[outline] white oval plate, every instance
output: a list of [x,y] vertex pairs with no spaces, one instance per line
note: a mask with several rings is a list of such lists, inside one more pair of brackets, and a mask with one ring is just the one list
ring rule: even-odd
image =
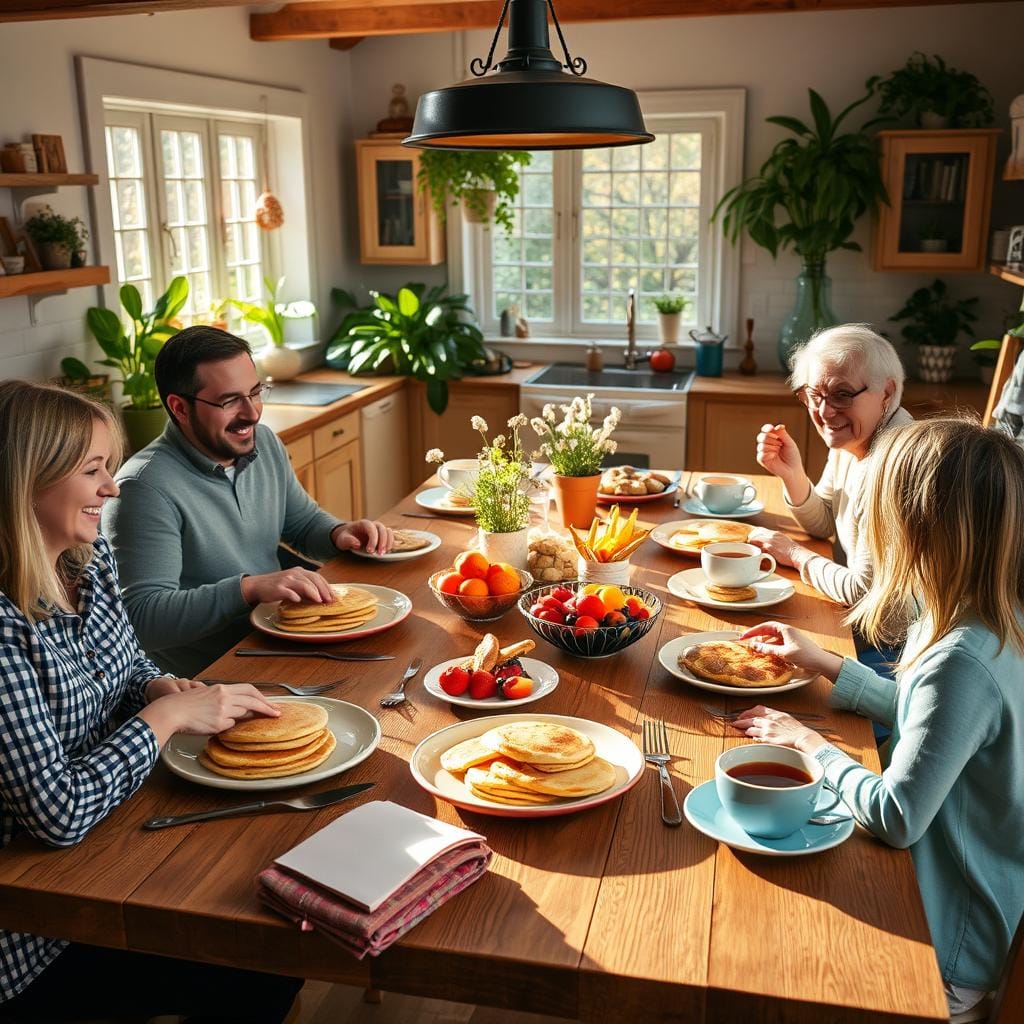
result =
[[559,679],[556,670],[547,664],[533,658],[523,657],[519,659],[527,676],[534,681],[535,686],[533,691],[529,696],[508,700],[498,696],[478,701],[466,695],[456,697],[445,692],[440,685],[440,676],[448,668],[462,663],[468,659],[464,657],[452,659],[431,668],[423,679],[424,688],[432,695],[451,704],[492,713],[500,710],[530,703],[547,695],[557,687]]
[[[575,813],[617,798],[637,783],[643,773],[644,761],[641,752],[627,736],[603,724],[579,718],[559,715],[522,713],[511,715],[488,716],[454,724],[431,734],[416,747],[410,759],[410,770],[417,783],[433,795],[463,809],[496,816],[522,818],[540,818]],[[543,721],[570,727],[588,736],[594,743],[597,754],[613,764],[616,770],[616,781],[610,788],[598,794],[574,800],[563,800],[554,804],[525,806],[504,804],[485,800],[471,793],[458,778],[441,767],[440,760],[442,754],[458,743],[479,736],[497,726],[518,721]]]
[[742,519],[749,518],[762,512],[765,507],[762,501],[757,500],[741,506],[727,513],[715,513],[708,509],[699,498],[692,497],[682,505],[684,511],[693,515],[717,519]]
[[363,708],[338,699],[313,696],[309,697],[279,697],[269,698],[273,703],[304,702],[323,706],[328,713],[327,727],[335,734],[337,746],[326,761],[309,771],[285,777],[247,780],[218,775],[201,765],[198,760],[199,753],[205,747],[208,737],[176,734],[167,743],[161,753],[162,760],[173,773],[198,784],[218,789],[261,791],[290,788],[315,782],[341,773],[365,760],[378,746],[382,733],[376,718]]
[[371,554],[361,550],[349,550],[348,553],[379,562],[394,562],[415,559],[436,550],[442,543],[441,538],[437,535],[427,531],[411,530],[403,528],[403,532],[427,539],[428,543],[423,547],[414,550],[402,552],[390,552],[383,555]]
[[604,504],[624,504],[629,505],[649,503],[672,496],[678,490],[680,481],[678,472],[657,471],[672,477],[671,481],[661,493],[638,495],[620,494],[598,491],[597,498],[598,502]]
[[718,640],[737,640],[742,633],[737,630],[727,631],[701,632],[687,634],[670,641],[661,647],[658,653],[658,659],[662,666],[673,675],[691,685],[704,689],[733,696],[749,696],[754,703],[758,703],[761,696],[789,691],[803,687],[818,677],[814,674],[796,676],[786,683],[779,686],[761,687],[740,687],[701,679],[678,664],[678,657],[687,647],[700,643]]
[[739,523],[734,520],[714,518],[710,519],[706,518],[702,519],[676,520],[658,525],[650,534],[650,539],[665,549],[675,553],[699,558],[701,549],[697,548],[683,547],[671,543],[671,539],[684,526],[691,526],[700,525],[702,521],[707,522],[732,522],[749,530],[753,528],[744,523]]
[[774,573],[764,579],[750,585],[756,592],[756,598],[747,600],[728,602],[716,599],[708,594],[706,590],[707,579],[702,568],[693,568],[674,574],[667,582],[668,590],[676,596],[705,606],[722,609],[747,610],[758,609],[772,606],[786,600],[794,595],[796,589],[788,580]]
[[448,489],[442,486],[437,486],[417,493],[414,499],[417,505],[435,512],[460,516],[473,516],[475,513],[473,507],[454,506],[447,503]]
[[357,586],[374,594],[379,599],[376,617],[361,625],[348,630],[328,632],[292,632],[280,629],[274,623],[279,602],[258,604],[251,612],[250,619],[253,626],[260,631],[276,638],[302,643],[330,643],[341,642],[368,636],[391,628],[408,617],[412,609],[412,602],[406,595],[394,589],[363,583],[352,583]]

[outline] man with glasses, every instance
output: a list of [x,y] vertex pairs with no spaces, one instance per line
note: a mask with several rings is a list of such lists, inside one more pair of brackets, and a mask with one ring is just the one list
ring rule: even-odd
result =
[[155,362],[156,384],[170,420],[162,435],[127,461],[117,475],[121,496],[106,502],[101,522],[115,553],[126,608],[142,645],[163,670],[192,677],[248,634],[250,607],[262,602],[331,599],[329,584],[318,572],[298,565],[284,565],[278,554],[281,541],[315,561],[324,561],[353,548],[385,554],[394,542],[392,530],[370,519],[344,524],[321,509],[299,485],[283,445],[270,428],[258,424],[270,386],[260,381],[246,341],[212,327],[198,326],[183,330],[163,346]]

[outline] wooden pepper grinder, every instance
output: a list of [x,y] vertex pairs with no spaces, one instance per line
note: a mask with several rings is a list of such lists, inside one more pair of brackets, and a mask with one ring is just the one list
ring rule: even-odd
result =
[[753,355],[754,349],[752,334],[753,334],[754,322],[753,318],[746,319],[746,328],[747,334],[744,346],[745,355],[739,366],[740,373],[746,375],[755,375],[757,370],[757,366]]

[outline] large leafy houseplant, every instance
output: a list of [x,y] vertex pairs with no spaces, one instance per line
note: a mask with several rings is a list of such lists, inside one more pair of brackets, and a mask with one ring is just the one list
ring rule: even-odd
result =
[[908,321],[901,331],[902,339],[911,344],[925,346],[954,346],[961,333],[974,335],[973,324],[977,317],[975,309],[979,301],[976,297],[954,301],[948,294],[946,284],[937,278],[931,286],[915,289],[901,309],[888,319],[893,322]]
[[910,56],[904,66],[886,77],[874,76],[866,82],[868,89],[877,88],[880,101],[880,113],[911,121],[921,128],[923,115],[936,115],[954,128],[985,127],[993,123],[993,96],[972,73],[948,67],[939,55],[930,58],[919,50]]
[[[487,360],[482,337],[466,295],[444,295],[445,285],[437,285],[425,293],[424,284],[410,284],[400,289],[395,297],[376,291],[369,292],[373,303],[367,308],[356,308],[345,317],[329,343],[326,356],[329,366],[356,374],[388,371],[411,376],[426,383],[428,403],[437,414],[443,413],[448,404],[448,381],[457,378],[476,361]],[[342,306],[358,307],[356,300],[344,290],[334,289],[331,297]]]
[[243,320],[263,327],[273,345],[278,348],[283,347],[285,343],[284,333],[285,321],[282,313],[284,306],[277,303],[277,296],[284,284],[285,278],[281,276],[275,284],[268,278],[264,276],[263,283],[270,298],[264,303],[255,303],[234,299],[226,299],[226,305],[232,306],[240,312]]

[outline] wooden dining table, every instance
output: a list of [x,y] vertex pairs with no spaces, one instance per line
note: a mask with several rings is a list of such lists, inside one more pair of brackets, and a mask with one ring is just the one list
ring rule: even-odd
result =
[[[690,826],[664,827],[659,783],[654,766],[622,797],[581,813],[538,819],[496,817],[457,809],[420,788],[409,771],[410,754],[420,741],[442,727],[480,715],[432,697],[413,679],[407,704],[385,711],[378,703],[416,655],[425,667],[471,652],[486,627],[505,645],[533,635],[517,609],[485,627],[462,620],[437,601],[426,580],[475,542],[473,518],[414,519],[402,513],[423,513],[411,496],[380,518],[391,526],[431,530],[442,545],[425,557],[391,563],[344,555],[323,567],[328,579],[393,587],[412,598],[413,613],[396,627],[348,646],[395,655],[391,661],[344,664],[313,658],[243,658],[229,652],[206,670],[209,677],[241,681],[338,682],[327,695],[360,705],[378,716],[383,738],[372,755],[349,772],[296,790],[315,793],[344,783],[374,781],[376,788],[352,801],[316,812],[267,814],[153,831],[140,828],[149,817],[228,807],[247,795],[188,783],[159,763],[142,788],[72,849],[50,849],[23,834],[0,853],[0,926],[103,945],[590,1021],[781,1022],[933,1022],[946,1020],[948,1011],[909,852],[888,847],[858,825],[848,842],[810,857],[771,857],[735,851]],[[282,853],[364,800],[389,800],[484,834],[495,854],[488,873],[377,958],[356,959],[316,932],[305,932],[261,906],[255,876]],[[709,699],[724,708],[748,707],[756,698],[722,696],[690,687],[658,664],[658,649],[680,635],[707,630],[744,629],[775,613],[841,655],[856,653],[842,608],[781,569],[795,583],[796,595],[766,613],[701,607],[669,594],[668,578],[700,563],[648,541],[631,557],[631,583],[654,591],[666,605],[650,633],[624,651],[600,661],[573,657],[539,640],[534,655],[557,669],[560,685],[529,709],[599,721],[640,743],[644,719],[666,722],[677,798],[714,776],[714,761],[723,750],[750,741],[701,708]],[[802,688],[763,699],[775,708],[824,714],[830,739],[871,769],[880,769],[870,721],[828,706],[830,685],[822,677]],[[766,509],[749,522],[786,531],[824,553],[829,545],[802,535],[787,510],[776,478],[753,479]],[[668,499],[641,506],[641,522],[651,525],[690,517]],[[286,648],[288,644],[254,632],[241,646]]]

